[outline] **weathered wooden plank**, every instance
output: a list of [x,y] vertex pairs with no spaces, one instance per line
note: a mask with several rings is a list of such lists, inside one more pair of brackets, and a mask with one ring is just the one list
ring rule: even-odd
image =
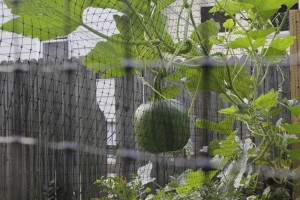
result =
[[[7,85],[7,77],[6,73],[2,73],[1,71],[0,76],[0,136],[3,137],[6,135],[6,106],[7,89],[6,91]],[[5,180],[6,177],[5,174],[6,152],[6,145],[2,144],[0,146],[0,196],[4,197],[5,199],[5,185],[6,187]],[[6,63],[2,62],[4,63],[0,63],[0,66],[2,66]]]
[[53,104],[53,113],[55,117],[53,121],[49,121],[54,124],[53,131],[53,141],[58,143],[56,144],[55,159],[55,163],[56,181],[57,185],[60,189],[57,193],[57,199],[61,200],[67,198],[70,192],[67,188],[68,186],[66,183],[66,174],[68,170],[65,163],[66,153],[64,150],[65,146],[64,139],[65,133],[66,127],[65,129],[66,124],[65,124],[67,116],[66,112],[67,106],[65,96],[68,88],[67,84],[68,78],[68,73],[59,70],[60,66],[56,63],[58,65],[53,65],[55,71],[53,73],[53,88],[50,88],[54,91]]
[[[291,46],[290,51],[290,72],[291,78],[290,76],[291,83],[290,88],[291,86],[291,98],[299,100],[300,98],[300,55],[299,57],[300,51],[300,10],[292,10],[291,9],[289,18],[290,30],[290,35],[295,36],[296,36],[296,39],[293,45]],[[299,197],[300,195],[300,187],[295,185],[293,193],[293,198],[295,199]],[[293,145],[294,150],[295,149],[300,149],[300,143],[298,143]],[[296,169],[300,164],[300,162],[296,162],[294,166]],[[292,119],[293,121],[297,121],[293,118]]]
[[[25,117],[26,108],[24,104],[27,96],[24,90],[25,82],[25,77],[23,71],[16,71],[13,73],[14,79],[14,83],[12,96],[13,100],[10,106],[11,106],[12,118],[11,122],[12,126],[11,132],[11,136],[21,137],[25,135],[24,133]],[[25,177],[27,167],[24,162],[23,153],[24,149],[21,143],[16,142],[11,144],[11,150],[10,154],[11,164],[11,188],[12,192],[11,193],[11,199],[16,199],[21,196],[27,199],[26,188],[26,175]],[[14,191],[15,187],[19,187],[18,191]]]
[[[135,149],[135,139],[133,131],[133,115],[134,117],[133,102],[135,93],[134,92],[134,75],[128,75],[121,78],[116,78],[115,94],[116,104],[116,119],[117,123],[116,127],[117,141],[117,148],[120,149],[132,150]],[[117,170],[117,174],[130,178],[131,174],[135,171],[134,166],[135,168],[135,160],[130,157],[131,156],[126,157],[117,158],[116,168]]]
[[[27,73],[27,86],[25,91],[28,95],[26,102],[27,102],[27,116],[26,125],[27,123],[26,132],[26,137],[32,138],[37,140],[39,136],[39,114],[35,111],[38,107],[37,95],[38,81],[38,76],[37,65],[33,63],[32,65],[25,61],[24,60],[23,66],[30,69]],[[26,148],[28,148],[27,153],[25,156],[25,160],[27,168],[27,174],[26,172],[27,181],[26,181],[28,197],[30,199],[41,199],[42,197],[41,189],[40,184],[40,179],[41,175],[36,173],[40,173],[39,163],[39,159],[40,154],[38,145],[33,144],[29,144]]]

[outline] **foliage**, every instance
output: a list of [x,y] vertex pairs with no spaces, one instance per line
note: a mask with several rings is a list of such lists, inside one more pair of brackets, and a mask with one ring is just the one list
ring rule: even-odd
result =
[[[296,135],[300,130],[299,120],[300,112],[300,103],[296,100],[281,99],[280,86],[278,92],[274,89],[260,95],[258,91],[262,85],[271,66],[281,70],[279,64],[285,57],[288,48],[293,44],[295,37],[291,36],[277,37],[287,17],[287,13],[281,22],[274,15],[283,4],[289,9],[297,0],[216,0],[211,12],[220,12],[229,17],[223,25],[211,20],[196,25],[192,9],[194,1],[183,0],[178,22],[184,21],[183,36],[179,36],[179,22],[177,29],[177,38],[172,37],[168,30],[168,19],[161,10],[172,4],[175,0],[136,0],[108,1],[96,0],[71,2],[69,7],[65,5],[63,0],[25,0],[21,2],[18,11],[10,0],[4,1],[18,17],[4,24],[1,29],[15,32],[45,40],[68,34],[80,26],[107,40],[98,43],[92,51],[83,59],[83,64],[97,72],[101,72],[103,78],[122,76],[135,72],[143,83],[153,89],[156,98],[166,98],[165,93],[173,94],[167,98],[173,98],[183,88],[191,94],[192,100],[190,111],[198,94],[203,91],[217,92],[224,102],[228,102],[230,106],[218,111],[226,117],[221,122],[213,122],[193,116],[197,127],[220,133],[221,138],[210,143],[207,148],[212,160],[213,171],[207,172],[202,170],[185,172],[164,187],[153,192],[147,189],[138,176],[127,184],[120,176],[103,178],[96,182],[105,187],[102,191],[111,194],[106,198],[131,199],[246,199],[290,199],[290,189],[293,185],[291,178],[298,171],[292,166],[300,157],[299,150],[291,149],[290,145],[300,141]],[[112,8],[120,12],[113,17],[119,32],[109,37],[83,23],[81,15],[86,7]],[[132,70],[123,70],[122,63],[124,57],[135,60]],[[156,77],[157,82],[147,80],[138,72],[143,68]],[[237,122],[242,123],[246,130],[242,139],[238,137],[239,130],[232,125]],[[280,114],[288,110],[294,117],[295,123],[291,124],[287,119],[280,118]],[[245,62],[228,62],[228,56],[245,55]],[[172,88],[160,88],[162,81],[175,83]],[[221,26],[225,28],[225,33],[219,33]],[[183,11],[186,13],[186,18],[181,21]],[[251,73],[248,69],[247,63],[251,63]],[[177,62],[175,58],[180,58],[182,62]],[[66,21],[69,26],[63,26]],[[19,28],[14,27],[17,23]],[[68,15],[63,13],[73,13]]]
[[[100,199],[112,199],[127,200],[144,199],[150,192],[151,194],[151,188],[147,186],[147,185],[155,180],[150,177],[150,173],[152,169],[152,163],[149,163],[144,166],[138,169],[137,175],[133,175],[131,181],[128,181],[126,177],[122,176],[115,176],[101,177],[101,179],[95,181],[95,184],[99,185],[102,189],[101,192],[103,193],[100,195],[105,195],[106,197]],[[94,200],[97,200],[97,198],[94,198]]]

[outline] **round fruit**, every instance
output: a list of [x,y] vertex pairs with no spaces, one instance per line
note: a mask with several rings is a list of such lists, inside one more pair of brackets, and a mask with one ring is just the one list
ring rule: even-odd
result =
[[153,153],[157,153],[175,151],[182,149],[188,141],[190,135],[189,120],[188,114],[186,110],[182,104],[178,101],[174,99],[169,100],[163,100],[151,101],[143,104],[139,106],[135,113],[134,124],[134,129],[138,143],[143,149],[149,152]]

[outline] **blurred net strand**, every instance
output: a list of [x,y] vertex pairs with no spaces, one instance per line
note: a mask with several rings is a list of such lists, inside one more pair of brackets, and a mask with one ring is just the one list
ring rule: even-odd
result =
[[[174,157],[158,154],[151,154],[143,151],[135,150],[121,149],[117,149],[115,156],[121,158],[129,158],[134,160],[143,161],[148,161],[160,164],[168,165],[174,167],[184,167],[191,166],[200,168],[207,171],[212,170],[218,170],[218,168],[214,166],[214,162],[206,156],[199,156],[190,158],[178,157]],[[49,144],[43,143],[34,138],[18,136],[10,136],[6,137],[0,137],[0,145],[16,144],[23,145],[28,145],[33,146],[42,145],[46,148],[63,151],[77,151],[94,155],[103,156],[108,156],[110,155],[106,152],[110,149],[106,149],[95,147],[90,145],[86,145],[78,143],[73,141],[53,142]],[[300,180],[300,172],[292,171],[299,168],[289,169],[282,169],[271,167],[263,167],[255,165],[251,165],[257,170],[262,170],[266,174],[271,174],[275,177],[281,178],[281,173],[292,173],[293,175],[290,180]]]
[[[42,59],[36,60],[25,60],[22,62],[18,60],[14,62],[11,61],[9,62],[4,61],[0,63],[0,72],[8,73],[18,71],[31,71],[33,66],[37,66],[38,70],[42,72],[68,71],[78,70],[82,68],[82,64],[79,62],[81,58],[72,57],[71,59],[56,59],[46,61]],[[219,67],[223,67],[227,64],[228,65],[238,65],[250,67],[253,66],[254,62],[250,57],[246,63],[238,57],[232,57],[226,60],[217,60],[210,57],[202,57],[197,61],[192,62],[194,63],[185,63],[179,58],[173,62],[173,66],[177,66],[191,68],[200,68],[204,66]],[[267,65],[274,65],[279,64],[283,67],[290,66],[289,62],[286,61],[289,59],[297,60],[300,65],[300,53],[296,55],[285,56],[279,59],[281,61],[275,62],[271,62],[267,59],[262,60],[260,64]],[[135,68],[140,68],[140,64],[134,60],[130,59],[125,59],[120,67],[125,69],[128,66]],[[162,66],[161,63],[163,62],[160,60],[155,60],[157,61],[147,62],[147,66],[153,68],[158,68]],[[54,69],[53,66],[57,66]],[[37,69],[32,69],[35,71]]]

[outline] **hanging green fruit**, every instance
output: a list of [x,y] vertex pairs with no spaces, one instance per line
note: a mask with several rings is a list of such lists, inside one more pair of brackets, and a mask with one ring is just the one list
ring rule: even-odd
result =
[[135,113],[134,124],[134,128],[136,136],[138,143],[143,149],[152,153],[159,153],[164,152],[177,151],[181,149],[185,146],[188,141],[190,135],[189,122],[189,118],[187,112],[182,104],[178,101],[174,99],[169,100],[165,100],[151,101],[143,104],[139,106]]
[[[188,141],[190,135],[190,131],[189,120],[188,114],[184,106],[178,100],[172,99],[167,100],[159,98],[159,96],[155,94],[154,100],[147,102],[143,104],[138,107],[135,113],[134,122],[134,129],[138,144],[145,150],[152,153],[160,153],[165,152],[176,151],[180,150],[185,146]],[[155,82],[155,87],[159,90],[160,83]]]

